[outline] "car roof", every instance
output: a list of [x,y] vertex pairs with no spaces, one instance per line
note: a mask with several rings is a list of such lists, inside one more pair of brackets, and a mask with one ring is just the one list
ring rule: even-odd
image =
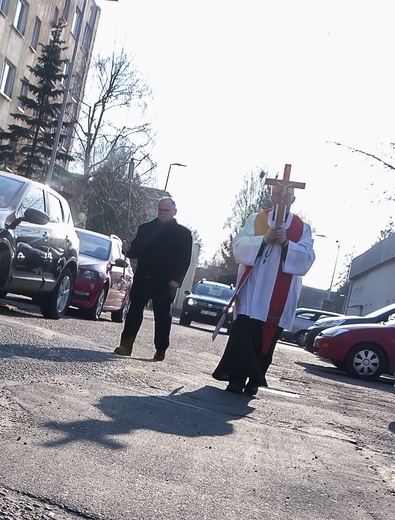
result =
[[115,239],[122,241],[121,240],[118,236],[113,234],[109,235],[104,234],[90,230],[88,230],[84,228],[80,228],[76,227],[75,229],[77,233],[81,232],[82,233],[88,235],[96,236],[102,238],[109,239],[107,240]]
[[329,317],[334,316],[334,317],[338,316],[342,316],[343,315],[332,311],[328,311],[321,309],[308,308],[300,307],[301,308],[297,308],[295,312],[297,313],[306,312],[312,312],[325,314]]
[[363,317],[374,317],[382,315],[380,314],[385,314],[392,311],[395,312],[395,302],[386,306],[373,311]]
[[[10,173],[2,170],[0,170],[0,176],[16,180],[23,183],[25,185],[36,186],[44,189],[55,194],[58,198],[62,200],[62,202],[68,204],[66,199],[55,189],[48,185],[42,182],[34,180],[24,176]],[[22,189],[24,190],[27,188],[25,187]],[[13,201],[11,201],[11,208]]]
[[231,285],[218,282],[201,279],[203,280],[199,280],[195,285],[195,287],[200,284],[214,285],[234,290],[234,287]]

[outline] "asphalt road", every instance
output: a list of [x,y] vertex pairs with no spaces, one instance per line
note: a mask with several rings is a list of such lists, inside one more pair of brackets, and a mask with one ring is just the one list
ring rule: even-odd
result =
[[171,347],[164,362],[153,362],[153,318],[148,310],[131,358],[119,358],[111,353],[118,344],[122,326],[111,322],[107,314],[97,323],[84,320],[74,311],[60,321],[43,320],[35,306],[22,300],[0,300],[0,519],[103,519],[107,520],[210,519],[374,520],[395,518],[395,448],[394,381],[386,377],[372,384],[353,379],[296,346],[279,343],[268,377],[269,389],[261,389],[255,399],[224,392],[225,385],[210,378],[228,337],[222,334],[212,343],[210,327],[181,327],[174,318]]

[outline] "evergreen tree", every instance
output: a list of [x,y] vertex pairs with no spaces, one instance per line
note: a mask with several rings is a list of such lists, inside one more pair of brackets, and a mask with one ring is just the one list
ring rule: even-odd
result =
[[[21,175],[40,180],[44,180],[46,170],[52,153],[59,114],[61,109],[64,89],[61,83],[66,77],[63,70],[66,59],[62,59],[61,55],[65,48],[61,35],[64,25],[60,20],[52,28],[50,42],[46,45],[41,44],[42,52],[37,60],[37,64],[33,67],[28,66],[29,71],[38,80],[34,83],[24,80],[26,88],[26,95],[20,95],[18,99],[23,112],[10,114],[22,124],[9,124],[7,132],[0,132],[0,165],[5,166]],[[68,154],[59,150],[56,155],[58,160],[72,160],[73,158]],[[64,129],[73,123],[63,123]],[[61,138],[65,137],[64,133]]]

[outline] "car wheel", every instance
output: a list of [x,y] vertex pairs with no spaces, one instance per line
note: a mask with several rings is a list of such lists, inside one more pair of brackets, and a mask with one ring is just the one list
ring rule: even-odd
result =
[[126,318],[130,305],[129,294],[125,299],[123,307],[119,310],[111,313],[111,318],[113,322],[120,323],[124,322]]
[[73,284],[73,277],[71,272],[69,269],[65,269],[62,273],[53,291],[47,295],[43,295],[40,299],[40,306],[41,312],[45,318],[56,319],[60,319],[65,313],[68,307],[71,296]]
[[386,358],[384,353],[381,348],[374,344],[370,343],[363,343],[354,346],[349,352],[346,358],[345,367],[349,375],[360,379],[369,380],[376,380],[386,370]]
[[190,326],[191,322],[191,319],[187,317],[183,312],[180,317],[179,324],[185,326]]
[[101,290],[94,304],[86,313],[88,319],[95,321],[98,321],[100,317],[106,298],[107,292],[105,285]]
[[306,330],[300,330],[302,331],[298,331],[294,336],[294,340],[297,344],[299,346],[303,346],[304,344],[304,339],[306,332]]

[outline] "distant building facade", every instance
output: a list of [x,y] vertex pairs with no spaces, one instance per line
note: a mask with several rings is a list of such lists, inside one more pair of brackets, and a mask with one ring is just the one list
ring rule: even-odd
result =
[[[70,72],[72,76],[69,93],[69,116],[64,117],[66,121],[71,117],[78,118],[100,15],[100,9],[93,0],[0,0],[0,130],[8,131],[8,125],[16,121],[10,114],[21,112],[18,97],[24,93],[24,79],[34,84],[35,79],[27,66],[34,67],[41,52],[41,44],[47,45],[51,38],[52,25],[61,18],[65,21],[66,25],[62,32],[62,38],[65,42],[66,49],[62,58],[69,59],[65,66],[65,73]],[[73,142],[73,131],[59,144],[70,154]],[[73,71],[70,70],[79,27],[80,38],[77,45]],[[67,164],[62,164],[62,168],[67,168]]]
[[346,314],[350,314],[365,315],[375,310],[395,302],[395,232],[390,236],[376,244],[364,253],[357,257],[352,261],[349,275],[350,283],[350,288],[346,304]]

